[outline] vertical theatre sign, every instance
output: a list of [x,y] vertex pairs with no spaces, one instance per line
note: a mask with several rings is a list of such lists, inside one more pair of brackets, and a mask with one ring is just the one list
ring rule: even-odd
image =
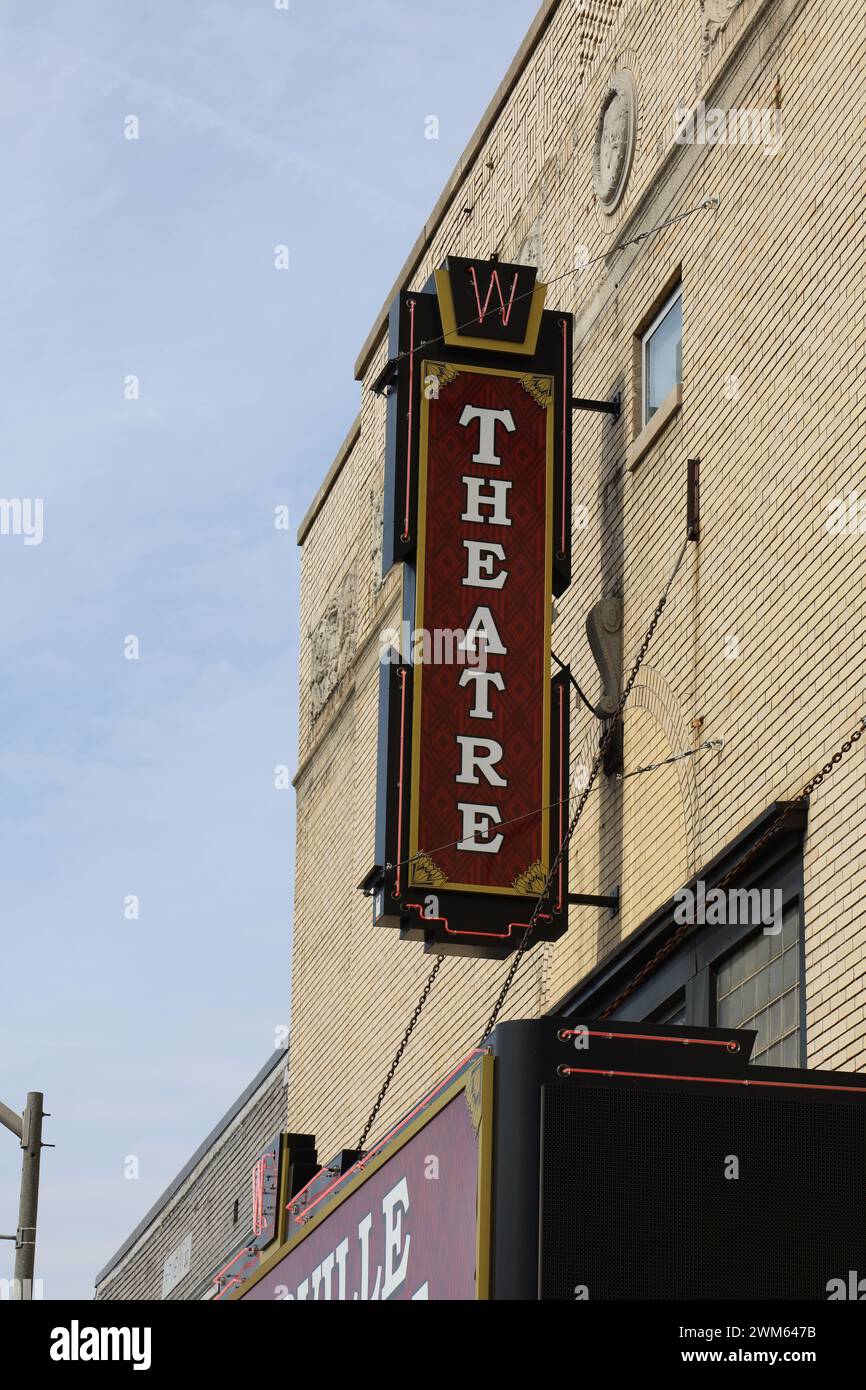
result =
[[[389,394],[382,574],[402,561],[404,602],[401,629],[383,655],[380,697],[376,864],[363,885],[374,898],[374,919],[439,952],[504,957],[519,945],[562,842],[568,811],[568,672],[551,677],[552,599],[570,583],[571,316],[544,309],[545,289],[531,267],[450,257],[421,293],[400,292],[390,311],[390,359],[378,386]],[[533,940],[554,940],[567,929],[567,864],[562,862],[549,886],[533,929]]]

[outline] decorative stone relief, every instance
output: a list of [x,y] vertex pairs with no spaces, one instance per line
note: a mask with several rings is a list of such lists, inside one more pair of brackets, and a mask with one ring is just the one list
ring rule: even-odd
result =
[[370,494],[371,528],[370,549],[371,571],[371,590],[375,596],[383,586],[382,572],[383,537],[384,517],[384,494],[382,490],[371,489]]
[[623,618],[622,604],[619,598],[611,595],[604,597],[595,603],[587,615],[586,626],[588,642],[602,681],[602,693],[594,712],[597,717],[604,719],[610,718],[619,704],[622,675]]
[[541,273],[542,263],[542,244],[541,221],[540,215],[534,221],[527,233],[515,257],[514,264],[533,266]]
[[349,572],[332,595],[319,622],[309,633],[311,648],[311,669],[310,684],[312,717],[314,721],[319,717],[332,694],[337,689],[350,666],[354,656],[357,624],[356,583],[354,574]]
[[636,125],[636,96],[633,78],[627,70],[620,70],[610,81],[601,102],[596,128],[593,152],[593,183],[599,203],[605,212],[612,213],[622,198],[627,182],[634,152]]
[[700,6],[702,14],[702,51],[704,55],[708,54],[719,35],[724,29],[734,11],[738,6],[741,0],[700,0]]

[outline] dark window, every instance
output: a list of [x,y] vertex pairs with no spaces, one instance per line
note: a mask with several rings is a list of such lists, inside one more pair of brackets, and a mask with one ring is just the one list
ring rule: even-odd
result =
[[675,998],[653,1014],[648,1021],[663,1023],[682,1024],[686,1023],[686,1006],[684,994],[680,992]]
[[[804,977],[802,846],[806,813],[799,809],[789,813],[782,830],[772,837],[762,854],[749,861],[744,878],[735,882],[739,902],[761,900],[761,910],[728,909],[724,923],[706,922],[694,926],[671,953],[610,1016],[623,1020],[703,1026],[739,1027],[757,1032],[751,1061],[761,1065],[806,1066]],[[583,1020],[599,1017],[678,928],[681,918],[676,915],[680,899],[676,897],[662,907],[550,1011]],[[706,897],[778,816],[781,805],[775,804],[690,882],[692,889],[703,880]]]
[[716,1021],[719,1025],[756,1029],[757,1033],[751,1061],[776,1066],[799,1066],[800,1062],[800,926],[799,902],[794,902],[783,916],[782,929],[779,935],[757,934],[733,953],[715,970]]

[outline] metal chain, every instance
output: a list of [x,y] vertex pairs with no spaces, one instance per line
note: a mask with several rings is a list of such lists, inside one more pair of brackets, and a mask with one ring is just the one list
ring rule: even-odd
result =
[[[794,799],[786,803],[775,819],[749,849],[720,880],[714,887],[723,891],[741,874],[743,869],[766,845],[777,834],[793,811],[804,803],[815,789],[850,750],[866,731],[866,718],[863,718],[851,736],[814,777],[810,779]],[[684,937],[697,924],[688,922],[682,924],[605,1010],[600,1015],[600,1020],[606,1020],[636,991],[645,980],[676,948]]]
[[403,1054],[423,1009],[444,959],[444,955],[438,955],[394,1057],[385,1078],[375,1103],[356,1147],[359,1154],[363,1154],[364,1145],[374,1123],[401,1060]]
[[600,767],[614,738],[626,704],[668,599],[672,586],[680,567],[688,542],[685,538],[664,590],[655,610],[616,709],[608,721],[582,794],[520,942],[517,948],[487,1024],[478,1045],[483,1045],[495,1026],[525,952],[528,948],[533,931],[559,867],[579,820]]
[[[493,1030],[521,961],[528,947],[535,925],[588,798],[596,776],[613,739],[624,709],[665,606],[688,543],[687,539],[683,543],[672,571],[652,618],[616,710],[608,722],[587,781],[575,811],[517,949],[479,1045],[483,1043]],[[445,957],[439,954],[433,967],[389,1069],[356,1148],[361,1152],[373,1125],[443,962]]]

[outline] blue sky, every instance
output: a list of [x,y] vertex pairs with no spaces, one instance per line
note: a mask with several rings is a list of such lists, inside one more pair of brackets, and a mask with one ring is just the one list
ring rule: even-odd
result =
[[[2,122],[0,497],[44,499],[42,544],[0,534],[1,922],[0,1099],[19,1110],[29,1089],[43,1089],[51,1116],[46,1128],[37,1270],[47,1298],[91,1297],[94,1276],[266,1058],[277,1027],[288,1022],[294,794],[274,789],[274,766],[296,767],[298,573],[295,529],[359,406],[351,366],[391,283],[535,13],[538,0],[439,0],[433,8],[402,0],[291,0],[288,13],[268,0],[54,2],[3,7],[0,25],[0,108]],[[0,1231],[15,1230],[20,1154],[14,1136],[0,1128]],[[12,1245],[0,1244],[0,1277],[12,1276]],[[291,530],[274,529],[274,507],[291,507]],[[274,269],[274,246],[289,246],[290,270]],[[139,1157],[139,1181],[124,1179],[124,1158]],[[424,139],[425,118],[439,117],[439,140]],[[139,639],[139,660],[124,659],[126,637]],[[139,139],[123,138],[128,115],[139,118]],[[127,377],[138,377],[139,399],[125,399]],[[139,919],[124,915],[128,896],[139,897]]]

